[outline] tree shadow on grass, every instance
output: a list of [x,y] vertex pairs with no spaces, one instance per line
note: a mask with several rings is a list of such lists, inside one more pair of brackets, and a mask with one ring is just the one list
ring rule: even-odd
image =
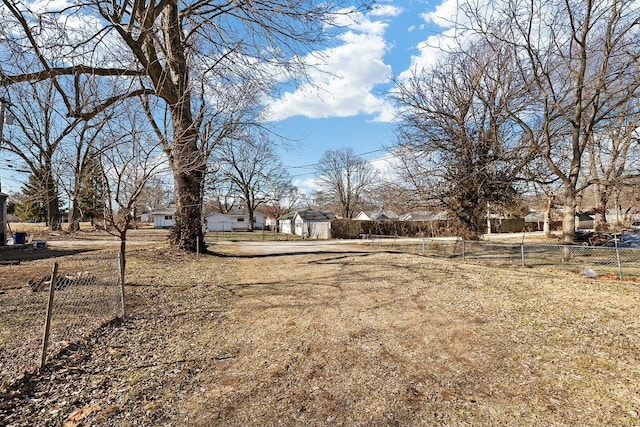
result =
[[99,248],[85,248],[63,249],[59,249],[43,248],[35,249],[25,244],[23,247],[3,247],[0,251],[0,266],[3,264],[18,264],[22,262],[56,258],[61,257],[96,251]]

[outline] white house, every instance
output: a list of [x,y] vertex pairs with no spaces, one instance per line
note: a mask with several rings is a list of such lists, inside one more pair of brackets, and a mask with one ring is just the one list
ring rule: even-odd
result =
[[174,224],[174,216],[176,212],[176,208],[175,205],[170,205],[169,207],[163,208],[155,211],[150,214],[153,219],[154,228],[158,229],[165,228],[171,228]]
[[285,215],[278,220],[279,229],[281,233],[301,235],[304,238],[327,239],[331,239],[331,220],[337,218],[332,212],[325,212],[309,209],[304,210],[294,211]]
[[392,221],[399,220],[399,216],[392,211],[361,211],[353,220],[374,221]]
[[[249,231],[249,214],[246,208],[239,209],[233,210],[226,214],[224,214],[217,212],[210,213],[206,218],[207,226],[208,231]],[[265,216],[258,212],[254,212],[254,219],[253,230],[263,230],[265,223]]]

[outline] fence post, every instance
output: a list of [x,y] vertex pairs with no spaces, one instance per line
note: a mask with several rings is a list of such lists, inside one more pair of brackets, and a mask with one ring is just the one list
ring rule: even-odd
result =
[[124,256],[122,252],[119,252],[119,261],[120,283],[121,293],[122,315],[123,319],[126,319],[127,315],[126,307],[125,290],[125,271]]
[[521,259],[522,267],[525,267],[525,259],[524,248],[524,244],[522,241],[521,246]]
[[424,237],[422,240],[422,256],[425,256],[426,252],[425,243],[426,239]]
[[622,272],[620,258],[618,243],[618,239],[616,234],[614,234],[614,239],[616,255],[617,265],[618,267],[619,279],[622,280]]
[[462,258],[464,261],[465,257],[465,240],[463,236],[462,241]]
[[58,263],[55,261],[53,268],[51,276],[49,294],[46,317],[44,328],[42,347],[41,355],[40,370],[44,367],[46,359],[46,354],[50,332],[50,326],[52,314],[54,294],[55,290],[55,284],[57,280]]

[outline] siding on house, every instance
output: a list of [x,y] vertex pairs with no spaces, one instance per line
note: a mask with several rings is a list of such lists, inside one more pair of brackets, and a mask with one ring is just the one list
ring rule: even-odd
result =
[[165,208],[155,211],[150,214],[153,219],[154,228],[158,229],[165,228],[171,228],[174,224],[174,216],[177,209],[173,206]]
[[[249,215],[247,209],[238,209],[225,214],[217,212],[209,214],[206,218],[208,231],[249,231]],[[264,226],[265,215],[254,211],[254,219],[253,230],[262,230]]]
[[301,235],[304,238],[323,239],[327,239],[331,238],[331,220],[336,217],[333,213],[307,209],[292,212],[282,217],[278,220],[279,229],[281,233]]

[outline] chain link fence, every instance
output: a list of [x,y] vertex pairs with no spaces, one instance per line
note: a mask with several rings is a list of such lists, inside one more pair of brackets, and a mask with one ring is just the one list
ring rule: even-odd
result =
[[583,274],[590,277],[605,276],[622,279],[631,279],[640,278],[640,248],[632,248],[595,246],[544,244],[520,242],[516,243],[503,243],[480,241],[467,241],[460,239],[411,239],[383,236],[367,236],[366,241],[373,245],[409,253],[413,253],[425,256],[453,258],[486,263],[491,265],[533,267],[560,269]]
[[123,302],[118,253],[101,252],[87,255],[77,255],[29,261],[3,261],[0,266],[0,390],[24,373],[32,371],[43,364],[46,360],[72,344],[84,339],[99,326],[123,315]]

